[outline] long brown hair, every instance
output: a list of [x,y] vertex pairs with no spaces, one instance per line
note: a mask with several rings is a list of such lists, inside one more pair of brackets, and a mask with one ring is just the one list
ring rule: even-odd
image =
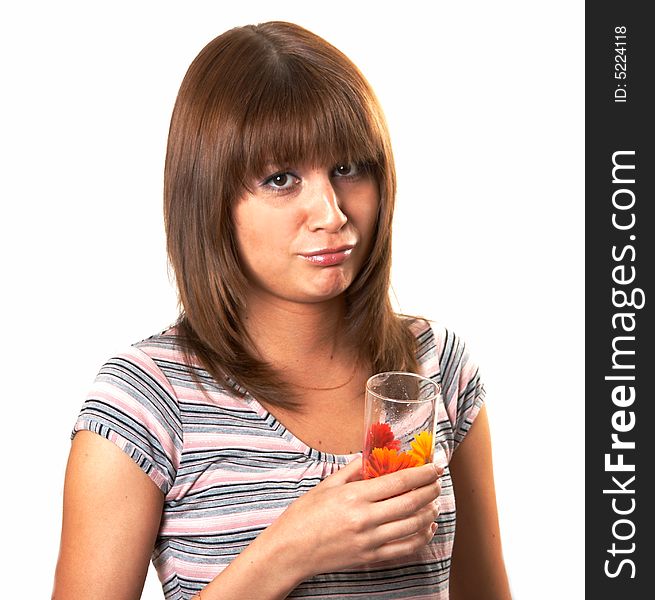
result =
[[415,343],[406,321],[394,314],[389,298],[391,255],[391,232],[396,185],[394,164],[387,127],[379,103],[366,79],[345,55],[321,38],[297,25],[281,21],[235,28],[212,40],[192,62],[182,83],[172,115],[165,166],[164,207],[168,256],[176,277],[180,307],[178,332],[190,358],[194,354],[217,381],[279,406],[294,406],[294,395],[277,373],[257,356],[243,324],[246,281],[237,250],[232,213],[235,202],[242,197],[252,176],[259,176],[267,164],[292,164],[302,161],[322,166],[351,161],[367,163],[379,185],[380,202],[372,251],[346,293],[346,333],[357,342],[361,356],[374,370],[416,370]]

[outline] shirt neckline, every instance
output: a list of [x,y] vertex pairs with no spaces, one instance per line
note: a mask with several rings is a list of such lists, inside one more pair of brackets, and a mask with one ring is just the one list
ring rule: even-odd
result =
[[338,454],[321,451],[308,445],[297,437],[287,428],[255,398],[247,391],[244,397],[246,401],[255,411],[269,426],[276,433],[293,447],[311,460],[328,463],[344,465],[361,456],[361,452],[346,454]]

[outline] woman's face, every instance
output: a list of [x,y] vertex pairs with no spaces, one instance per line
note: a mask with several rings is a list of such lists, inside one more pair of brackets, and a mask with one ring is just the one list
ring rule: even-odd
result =
[[312,303],[332,299],[345,291],[355,278],[370,251],[379,202],[378,184],[367,169],[354,163],[345,164],[320,168],[300,165],[290,167],[270,166],[266,176],[250,183],[250,190],[237,203],[234,209],[234,219],[239,252],[249,280],[258,292],[297,303]]

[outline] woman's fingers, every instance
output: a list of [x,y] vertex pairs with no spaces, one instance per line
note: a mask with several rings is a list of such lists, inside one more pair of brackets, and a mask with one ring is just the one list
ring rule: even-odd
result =
[[367,491],[363,492],[367,500],[372,502],[376,502],[401,495],[413,490],[435,483],[443,473],[443,468],[431,463],[422,466],[405,469],[376,478],[364,481],[356,485],[365,486]]
[[321,485],[325,487],[333,487],[347,483],[358,481],[363,479],[362,472],[362,461],[361,456],[356,456],[352,461],[324,480]]
[[436,522],[433,527],[428,527],[412,535],[389,542],[376,549],[371,555],[372,559],[371,562],[380,562],[394,559],[412,554],[429,543],[435,535],[436,529]]
[[385,499],[371,504],[369,513],[372,521],[378,525],[411,517],[432,504],[440,495],[441,489],[439,481],[437,480],[421,487],[411,490],[400,495]]
[[386,523],[401,520],[415,515],[436,500],[441,491],[439,477],[443,473],[443,469],[432,464],[403,470],[376,478],[367,480],[362,480],[360,459],[355,459],[349,464],[323,481],[319,488],[325,489],[343,486],[340,503],[344,509],[359,512],[367,527],[373,527]]
[[380,547],[385,544],[411,536],[419,535],[419,539],[424,533],[427,537],[428,532],[433,533],[431,530],[433,524],[437,527],[435,522],[439,514],[439,507],[438,500],[434,500],[416,512],[404,518],[384,523],[373,530],[371,543],[373,547]]
[[[364,493],[367,500],[374,502],[402,494],[435,481],[443,474],[443,468],[432,463],[418,467],[405,469],[376,478],[366,480]],[[333,487],[358,481],[363,481],[361,457],[357,457],[348,464],[327,478],[321,483],[321,487]]]

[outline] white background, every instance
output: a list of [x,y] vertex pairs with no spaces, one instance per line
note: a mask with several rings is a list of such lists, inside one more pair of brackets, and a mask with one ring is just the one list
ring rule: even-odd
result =
[[[168,279],[161,209],[163,159],[170,116],[177,90],[189,63],[209,40],[232,26],[275,19],[295,21],[321,35],[346,53],[369,78],[388,116],[397,161],[399,188],[395,227],[394,286],[401,310],[440,320],[465,339],[481,367],[487,387],[504,553],[515,599],[582,599],[583,588],[583,311],[584,27],[582,2],[322,2],[130,2],[118,0],[98,6],[81,2],[22,2],[0,14],[1,107],[0,160],[3,345],[3,547],[10,557],[2,589],[5,597],[45,598],[50,594],[61,522],[61,494],[71,426],[98,368],[113,353],[166,327],[176,316],[176,297]],[[161,599],[158,579],[151,569],[142,598]]]

